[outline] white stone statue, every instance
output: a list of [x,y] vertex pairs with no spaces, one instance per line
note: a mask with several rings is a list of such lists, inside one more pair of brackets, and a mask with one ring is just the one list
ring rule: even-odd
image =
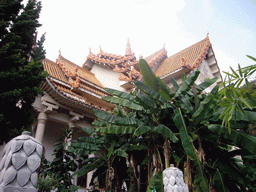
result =
[[168,168],[163,171],[163,178],[164,188],[164,192],[189,192],[188,187],[184,182],[183,178],[183,174],[181,170],[175,167],[174,168],[172,164],[171,167]]
[[30,132],[24,131],[21,136],[16,137],[7,143],[4,149],[4,152],[0,164],[0,192],[36,192],[37,190],[36,188],[38,176],[38,169],[41,163],[41,159],[43,152],[43,147],[41,143],[31,136],[30,137]]

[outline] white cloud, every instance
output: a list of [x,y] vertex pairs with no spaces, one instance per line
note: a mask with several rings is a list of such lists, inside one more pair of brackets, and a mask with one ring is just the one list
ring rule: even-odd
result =
[[131,46],[137,57],[141,54],[145,57],[162,48],[164,43],[168,45],[178,44],[181,37],[178,21],[176,17],[177,12],[183,9],[185,5],[183,1],[172,2],[167,0],[163,0],[153,1],[147,4],[139,4],[132,0],[122,0],[124,1],[112,0],[76,1],[72,3],[66,0],[43,0],[43,8],[40,21],[43,25],[39,32],[42,33],[47,32],[45,45],[47,52],[47,57],[52,60],[55,60],[58,54],[60,48],[63,56],[72,61],[80,65],[84,62],[91,47],[93,53],[98,53],[100,44],[104,52],[119,54],[124,54],[128,37],[130,38]]

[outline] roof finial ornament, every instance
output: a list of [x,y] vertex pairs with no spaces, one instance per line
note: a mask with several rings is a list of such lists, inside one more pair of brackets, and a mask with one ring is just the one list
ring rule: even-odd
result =
[[100,44],[99,48],[100,46],[100,53],[104,53],[103,52]]
[[207,37],[209,37],[209,31],[207,31]]
[[91,53],[91,45],[89,48],[89,53]]
[[61,47],[59,50],[59,55],[61,55]]
[[129,37],[128,40],[126,48],[126,52],[125,55],[132,55],[131,49],[130,46]]
[[163,47],[164,49],[165,47],[165,41]]

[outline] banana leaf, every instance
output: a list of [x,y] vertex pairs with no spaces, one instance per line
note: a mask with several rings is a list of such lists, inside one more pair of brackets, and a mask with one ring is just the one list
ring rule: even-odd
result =
[[147,60],[141,59],[140,58],[139,63],[140,71],[143,77],[143,80],[146,85],[159,92],[160,86],[160,84],[156,76],[146,61]]
[[128,93],[113,89],[107,88],[105,88],[106,91],[111,94],[120,98],[126,99],[132,101],[134,100],[134,96]]
[[114,151],[114,148],[116,144],[116,142],[117,141],[113,140],[112,139],[110,147],[107,148],[108,153],[107,154],[107,159],[110,160],[110,158],[112,155]]
[[192,142],[192,140],[189,135],[187,131],[187,128],[184,121],[180,108],[176,109],[175,108],[174,114],[175,112],[174,120],[173,118],[175,124],[179,129],[181,142],[184,149],[186,153],[189,157],[190,159],[195,161],[195,163],[198,167],[197,166],[197,171],[196,176],[197,174],[196,181],[196,182],[200,188],[201,191],[209,191],[208,181],[207,180],[203,173],[202,167],[197,155],[195,147]]
[[122,126],[113,125],[109,126],[103,127],[98,127],[96,128],[96,132],[98,132],[108,134],[133,134],[136,129],[136,127],[128,126]]
[[123,150],[119,148],[120,149],[116,149],[114,152],[114,154],[115,154],[120,157],[129,157],[129,155]]
[[160,93],[165,99],[169,101],[170,100],[174,97],[175,93],[171,88],[164,83],[163,82],[160,78],[161,77],[157,77],[158,80],[160,84]]
[[175,93],[164,83],[162,81],[158,76],[157,78],[155,74],[152,70],[148,64],[144,59],[140,59],[139,64],[140,70],[142,74],[144,83],[148,86],[150,87],[161,94],[161,96],[165,98],[167,100],[171,100]]
[[149,148],[148,147],[148,146],[143,145],[139,144],[141,145],[130,145],[127,149],[127,151],[137,151],[135,150],[139,151],[145,149]]
[[187,114],[191,113],[194,109],[194,108],[190,101],[189,102],[189,98],[186,94],[186,96],[182,96],[180,100],[181,109],[184,111],[186,111]]
[[241,111],[237,110],[236,113],[235,111],[231,119],[231,120],[242,121],[252,122],[252,123],[256,122],[256,113],[255,111],[247,110]]
[[143,107],[147,109],[156,109],[157,107],[156,103],[151,98],[141,94],[137,94],[136,96],[136,100],[138,100]]
[[194,124],[194,125],[198,125],[196,124],[203,122],[201,121],[206,120],[205,118],[205,114],[212,109],[212,106],[211,105],[214,99],[213,95],[211,94],[210,94],[202,101],[201,101],[198,108],[192,116],[192,120]]
[[118,117],[115,116],[106,111],[102,111],[95,109],[94,108],[94,113],[96,117],[100,119],[109,123],[110,123],[114,124],[116,120]]
[[106,127],[111,125],[112,126],[116,125],[121,126],[119,125],[128,126],[137,126],[135,127],[142,125],[143,123],[139,120],[135,118],[131,117],[117,117],[107,112],[102,111],[98,110],[95,110],[95,115],[98,119],[98,121],[94,122],[93,123],[94,126],[102,127]]
[[140,126],[135,130],[134,135],[139,136],[140,136],[145,133],[151,130],[151,128],[150,127],[145,125],[142,125]]
[[180,87],[173,77],[171,77],[170,80],[173,85],[174,91],[177,92],[178,91]]
[[200,71],[196,68],[187,78],[182,84],[176,92],[174,97],[176,98],[180,96],[181,94],[185,95],[186,93],[186,92],[190,91],[191,87],[194,83],[198,77],[200,73]]
[[86,137],[79,137],[78,140],[82,142],[93,143],[97,143],[95,142],[102,144],[100,143],[104,143],[104,141],[100,138]]
[[187,131],[187,127],[186,126],[183,118],[181,112],[180,108],[174,110],[175,115],[173,120],[177,128],[179,129],[181,142],[182,142],[182,145],[186,153],[190,158],[190,159],[194,160],[198,157],[197,156],[195,148]]
[[217,169],[213,177],[213,184],[216,190],[223,192],[227,191],[225,189],[225,185],[223,179],[223,177],[219,170]]
[[156,100],[158,100],[163,104],[167,102],[167,100],[163,97],[161,96],[159,92],[158,92],[152,88],[141,82],[136,80],[134,80],[134,82],[137,87],[138,88],[143,92],[147,94],[149,96]]
[[252,136],[242,132],[237,131],[232,129],[230,130],[231,132],[229,133],[229,129],[226,127],[216,124],[209,124],[208,127],[209,130],[233,142],[236,146],[247,149],[247,150],[253,154],[255,154],[256,152],[256,137]]
[[216,77],[214,78],[205,80],[204,82],[196,86],[196,89],[198,93],[202,92],[203,91],[209,87],[216,82],[218,78]]
[[237,168],[233,166],[232,165],[231,161],[228,161],[233,159],[227,159],[223,160],[219,159],[215,162],[214,167],[215,168],[216,168],[221,171],[221,172],[226,174],[230,176],[232,178],[238,183],[239,183],[243,185],[245,185],[244,179],[243,176],[239,170],[237,170]]
[[92,171],[100,167],[105,165],[107,163],[100,158],[99,158],[94,161],[83,166],[77,171],[75,173],[74,172],[72,176],[77,175],[79,177],[84,175],[91,171]]
[[154,131],[160,134],[162,134],[171,140],[172,142],[177,143],[179,140],[175,135],[169,128],[164,125],[161,124],[159,125],[155,127],[154,126]]
[[110,103],[116,104],[119,105],[132,109],[140,111],[145,109],[140,105],[134,102],[135,100],[134,98],[133,101],[128,100],[123,98],[114,97],[110,96],[105,96],[103,97],[102,98],[102,99]]

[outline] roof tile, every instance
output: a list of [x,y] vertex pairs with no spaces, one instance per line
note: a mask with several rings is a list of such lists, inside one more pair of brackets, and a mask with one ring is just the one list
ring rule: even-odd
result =
[[[63,70],[63,66],[66,70],[68,70],[71,75],[72,73],[77,75],[81,78],[90,82],[102,88],[104,88],[104,87],[97,79],[94,74],[87,70],[81,67],[66,59],[60,54],[57,60],[57,62],[62,68]],[[70,76],[69,74],[68,76]]]
[[48,72],[50,74],[48,75],[64,82],[68,82],[68,79],[67,78],[59,66],[55,63],[48,59],[44,59],[42,62],[43,64],[44,70]]
[[199,42],[181,51],[170,57],[165,59],[155,72],[156,75],[161,77],[162,76],[166,75],[182,67],[186,67],[192,69],[193,69],[199,66],[199,65],[205,57],[211,45],[208,35],[206,38]]

